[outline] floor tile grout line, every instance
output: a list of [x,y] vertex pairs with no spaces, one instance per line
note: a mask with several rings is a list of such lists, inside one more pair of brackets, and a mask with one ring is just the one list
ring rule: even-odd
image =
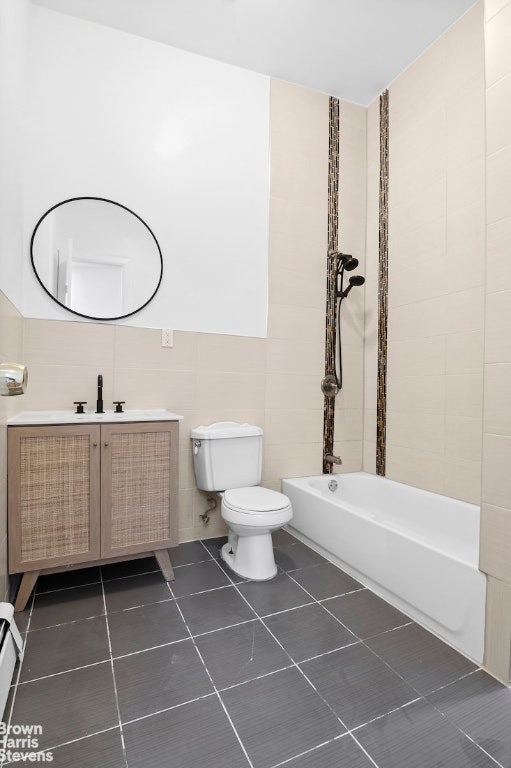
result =
[[[234,586],[245,601],[256,613],[259,617],[263,624],[275,640],[289,657],[293,665],[297,668],[313,689],[329,708],[346,730],[356,742],[375,766],[378,766],[373,759],[352,733],[352,729],[348,728],[344,722],[319,692],[300,667],[299,664],[306,663],[303,661],[296,663],[293,659],[270,629],[265,623],[262,617],[261,618],[242,593],[237,587],[237,585],[232,582]],[[359,642],[367,648],[379,659],[388,666],[391,671],[401,678],[404,683],[413,691],[418,694],[416,698],[395,709],[381,715],[377,719],[387,716],[390,712],[400,710],[403,706],[407,706],[414,701],[416,701],[425,697],[411,685],[389,665],[367,646],[361,638],[360,638],[347,627],[326,608],[324,609],[344,628],[356,637],[357,641],[337,650],[341,650],[345,647],[349,647],[355,645]],[[315,598],[311,595],[313,601],[320,605],[321,605],[320,601]],[[414,623],[412,620],[410,623],[401,626],[407,626]],[[310,595],[310,594],[301,584],[300,586]],[[318,658],[330,652],[326,652],[325,654],[321,654],[316,658]],[[356,726],[357,729],[363,726]],[[291,579],[297,583],[295,579]]]
[[[380,719],[387,716],[393,712],[398,711],[403,708],[421,699],[427,701],[426,696],[419,691],[413,686],[389,664],[372,649],[366,644],[362,638],[358,638],[358,642],[359,642],[371,652],[377,658],[382,662],[395,674],[413,691],[418,694],[416,698],[408,702],[395,709],[381,715],[374,719]],[[374,765],[377,766],[377,765],[373,759],[356,738],[353,734],[351,730],[357,730],[370,722],[372,722],[375,720],[367,721],[369,722],[358,726],[354,729],[350,729],[346,726],[342,720],[332,709],[328,703],[324,699],[300,668],[298,664],[294,662],[290,655],[288,654],[289,657],[293,663],[294,666],[296,666],[319,696],[323,700],[346,729],[346,732],[351,735],[358,745],[364,752]],[[314,602],[316,602],[321,605],[323,604],[318,600],[295,579],[294,579],[290,573],[287,573],[288,576],[311,596]],[[399,626],[386,631],[386,632],[379,634],[386,634],[416,623],[412,619],[411,621]],[[326,611],[342,626],[346,629],[356,637],[358,636],[345,625],[324,606]],[[286,653],[288,652],[283,647],[278,640],[264,622],[263,618],[258,615],[256,610],[256,613],[261,620],[263,624],[270,633],[279,644]],[[238,592],[252,609],[255,610],[246,599],[237,586],[231,579],[232,585],[236,588]],[[475,741],[460,729],[458,728],[459,731],[468,738],[473,741],[473,743],[479,746]],[[490,758],[501,768],[503,767],[495,759],[495,758]],[[352,594],[355,592],[363,591],[361,590],[354,590],[348,593],[342,593],[345,594]],[[460,679],[462,679],[468,675],[463,675],[455,681],[451,682],[456,682]],[[476,670],[472,670],[469,674],[473,674]],[[438,710],[440,714],[445,717],[440,710]],[[480,748],[484,753],[485,751],[481,746]],[[327,654],[320,654],[318,658],[321,656]],[[356,645],[356,642],[349,645]],[[329,598],[323,598],[323,600],[327,600]],[[298,663],[305,663],[303,661]],[[348,645],[343,647],[349,647]],[[341,651],[342,649],[336,649]],[[430,694],[434,692],[433,690]],[[452,722],[449,720],[450,724]],[[307,604],[310,605],[311,603]]]
[[[348,730],[341,718],[335,712],[330,705],[319,692],[292,657],[279,640],[267,625],[264,620],[258,613],[239,589],[237,584],[234,583],[232,579],[230,579],[238,593],[251,609],[252,609],[263,625],[291,661],[292,666],[296,668],[316,694],[325,704],[345,730]],[[231,577],[227,574],[229,578]]]
[[[57,671],[43,676],[20,681],[19,685],[24,685],[59,676],[84,669],[102,665],[110,662],[110,658],[106,658],[92,663]],[[190,638],[186,637],[153,646],[149,646],[132,652],[118,655],[111,654],[113,660],[119,660],[139,655],[146,652],[155,650],[180,643],[187,642]]]
[[359,724],[348,730],[349,733],[352,734],[367,726],[372,724],[392,714],[408,707],[415,703],[421,701],[425,701],[425,697],[420,695],[386,712],[371,718],[365,722]]
[[119,725],[119,729],[123,755],[126,768],[129,768],[128,764],[126,748],[124,738],[118,692],[113,657],[111,639],[109,626],[107,606],[102,571],[100,571],[101,577],[102,594],[106,623],[107,635],[110,658],[111,669],[115,700]]
[[[432,695],[428,694],[424,697],[426,702],[436,710],[442,717],[446,721],[467,738],[493,761],[500,768],[504,768],[504,766],[495,758],[480,744],[457,724],[448,714],[444,712],[437,706],[427,699],[427,695]],[[467,677],[471,675],[466,675],[464,677]],[[441,688],[436,690],[443,690]],[[443,686],[444,688],[449,686]],[[437,692],[435,691],[430,693]],[[458,678],[463,679],[465,678]]]
[[214,697],[218,698],[216,691],[213,690],[209,693],[191,699],[159,710],[134,718],[127,720],[123,722],[124,727],[129,726],[134,724],[151,718],[186,706],[206,699]]
[[62,670],[46,675],[22,681],[18,685],[23,686],[49,679],[59,677],[69,673],[79,671],[85,669],[89,669],[93,667],[98,667],[109,663],[111,659],[109,657],[98,661],[64,670]]
[[47,752],[59,749],[62,747],[81,742],[99,735],[113,731],[119,730],[119,725],[115,725],[108,728],[102,729],[86,735],[77,738],[62,742],[46,747],[42,750],[38,750],[41,752]]
[[[451,725],[453,725],[462,735],[466,736],[469,740],[489,757],[496,766],[500,766],[502,768],[501,764],[491,754],[487,753],[485,749],[478,744],[474,739],[453,721],[437,707],[429,701],[427,697],[437,692],[453,685],[467,677],[469,677],[482,669],[479,667],[465,674],[462,675],[456,679],[442,685],[426,694],[422,694],[418,691],[416,691],[419,697],[383,714],[365,723],[356,726],[352,729],[346,729],[345,733],[339,735],[323,743],[326,744],[341,738],[347,735],[351,736],[351,737],[360,748],[364,752],[374,765],[377,765],[356,738],[354,734],[356,732],[365,726],[375,721],[383,718],[418,701],[422,700],[433,706],[443,719]],[[275,614],[265,614],[265,617],[260,617],[241,592],[239,587],[224,569],[220,563],[215,558],[211,557],[220,567],[222,571],[230,581],[230,583],[223,586],[234,586],[235,588],[251,609],[255,613],[255,618],[230,626],[237,626],[250,623],[255,623],[256,620],[262,624],[273,637],[273,634],[264,621],[264,618],[266,618],[286,612],[286,610],[293,610],[293,608],[297,609],[304,606],[294,606],[292,609],[286,609]],[[299,665],[314,658],[318,658],[329,653],[333,653],[337,650],[341,650],[344,648],[350,646],[343,646],[338,649],[334,649],[310,658],[295,663],[285,649],[281,646],[285,653],[289,656],[291,663],[289,667],[284,667],[267,674],[267,675],[262,675],[245,682],[250,682],[253,680],[268,676],[268,675],[277,673],[286,669],[290,669],[294,666],[300,669]],[[150,648],[142,649],[133,653],[137,654],[148,650],[152,650],[153,648],[162,647],[190,639],[191,639],[193,643],[195,637],[198,637],[212,633],[221,631],[228,628],[227,627],[223,627],[203,633],[199,633],[193,636],[186,622],[184,622],[189,634],[189,637],[163,644],[160,646],[155,646]],[[226,711],[221,698],[220,693],[225,690],[236,687],[245,683],[240,683],[224,688],[217,688],[213,682],[206,665],[195,643],[194,643],[202,663],[208,674],[214,687],[214,691],[201,698],[205,698],[216,695],[219,700]],[[413,690],[414,688],[389,664],[371,648],[366,643],[362,638],[359,638],[353,643],[348,644],[353,646],[359,642],[365,647],[387,666],[399,677]],[[30,630],[31,617],[35,599],[36,591],[32,597],[32,601],[30,611],[29,621],[27,625],[25,641],[26,642],[28,638],[28,632],[34,633],[40,630]],[[323,602],[311,596],[312,598],[312,602],[305,605],[309,605],[316,602],[324,607],[336,620],[356,637],[358,637],[336,617],[327,609]],[[412,619],[410,622],[403,624],[379,634],[379,635],[388,634],[388,633],[402,629],[415,623]],[[120,728],[122,739],[122,723],[119,712],[119,726],[114,726],[114,727],[95,732],[96,734],[104,732],[114,730],[118,727]],[[296,755],[278,764],[279,765],[283,765],[299,757],[301,755]],[[88,734],[78,739],[73,740],[69,742],[64,743],[72,743],[75,741],[79,741],[86,739],[95,734]],[[105,616],[107,623],[108,621],[106,607],[105,591],[103,587],[103,601],[105,605]],[[305,588],[297,582],[290,573],[286,574],[306,592]],[[173,594],[169,584],[168,586],[171,593],[171,599],[175,601],[177,606],[177,599]],[[16,690],[18,683],[23,685],[24,683],[19,683],[20,671],[19,669],[17,679],[17,683],[14,685]],[[135,720],[144,719],[152,716],[159,713],[152,713],[142,718],[138,718]],[[110,659],[113,663],[113,653],[110,645]],[[196,700],[191,700],[175,706],[182,706]],[[107,660],[89,665],[84,666],[94,666],[101,663],[106,663]],[[11,704],[11,716],[14,706],[14,695]],[[323,745],[317,745],[308,751],[313,751]],[[330,598],[323,598],[323,601],[327,602],[331,599],[334,599],[334,596]],[[370,640],[378,635],[372,635],[364,640]],[[122,611],[134,609],[135,605],[126,609],[122,609]],[[117,658],[122,658],[135,654],[126,654]],[[25,681],[25,683],[39,679],[44,679],[42,678],[35,678],[30,681]],[[69,622],[65,622],[56,626],[62,626]],[[167,711],[176,707],[172,707],[161,711]],[[49,594],[46,592],[39,593],[39,595]],[[148,604],[145,603],[140,606],[135,607],[143,607]],[[352,594],[353,592],[348,593],[344,593],[340,596],[347,594]],[[274,637],[277,643],[281,645],[278,640]],[[204,590],[204,592],[214,591],[212,590]],[[184,619],[183,615],[180,609],[181,617]],[[310,682],[305,675],[303,675],[309,683]],[[335,715],[340,722],[342,722],[339,717]],[[354,592],[363,591],[361,590],[354,590]],[[62,590],[54,590],[55,593]],[[241,739],[238,739],[241,745],[242,744]],[[144,574],[135,574],[135,576],[142,575]],[[202,592],[192,594],[202,594]],[[312,689],[316,690],[312,684]],[[321,695],[316,691],[321,699]],[[156,601],[159,602],[168,602],[166,601]],[[214,590],[224,587],[218,587]],[[187,595],[183,595],[182,597],[187,597]],[[116,692],[116,701],[117,699],[117,690]],[[176,566],[179,568],[184,566]],[[87,617],[91,619],[95,617]],[[55,673],[59,675],[63,673]],[[277,766],[273,766],[273,768],[277,768]],[[208,562],[206,561],[198,561],[201,562]],[[123,578],[130,578],[128,577],[120,577]],[[136,722],[135,721],[128,721],[130,722]],[[194,565],[193,563],[188,565]],[[112,579],[107,581],[113,581]],[[115,613],[119,613],[117,610]],[[74,621],[80,621],[80,619]],[[65,671],[71,671],[70,669]],[[123,742],[123,748],[124,746],[124,740]],[[227,711],[226,714],[228,716]],[[302,754],[308,753],[306,752]]]
[[321,748],[350,735],[347,732],[331,739],[327,740],[311,748],[277,763],[272,765],[271,768],[280,768],[284,766],[297,759],[313,753]]
[[[182,611],[177,600],[176,601],[176,606],[177,606],[183,621],[203,666],[212,686],[219,702],[222,707],[234,734],[245,756],[250,768],[254,768],[253,764],[249,757],[248,753],[227,709],[206,664]],[[172,591],[169,583],[169,589]]]

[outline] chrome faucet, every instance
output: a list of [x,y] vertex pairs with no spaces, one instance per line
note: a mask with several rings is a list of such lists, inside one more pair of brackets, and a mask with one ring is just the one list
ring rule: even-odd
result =
[[97,404],[96,413],[104,413],[103,406],[103,396],[102,392],[103,388],[103,377],[100,373],[97,378]]
[[325,455],[324,458],[324,462],[327,464],[334,464],[341,465],[343,460],[339,457],[334,455]]

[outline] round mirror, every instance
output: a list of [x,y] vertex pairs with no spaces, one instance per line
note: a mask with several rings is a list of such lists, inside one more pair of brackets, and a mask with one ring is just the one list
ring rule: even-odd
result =
[[163,267],[162,253],[153,232],[139,216],[125,206],[110,200],[96,197],[80,197],[63,201],[50,208],[38,221],[31,238],[31,260],[36,276],[44,290],[59,304],[75,314],[95,320],[113,320],[127,317],[141,310],[154,296],[161,282]]

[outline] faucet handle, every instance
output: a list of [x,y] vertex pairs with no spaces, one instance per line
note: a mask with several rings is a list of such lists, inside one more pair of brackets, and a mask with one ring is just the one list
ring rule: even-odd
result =
[[84,407],[83,407],[86,403],[88,401],[74,401],[74,403],[77,407],[76,411],[74,412],[77,414],[83,414],[84,412]]
[[115,408],[115,412],[118,413],[123,413],[123,410],[122,405],[125,404],[125,401],[113,401],[113,403],[116,407]]

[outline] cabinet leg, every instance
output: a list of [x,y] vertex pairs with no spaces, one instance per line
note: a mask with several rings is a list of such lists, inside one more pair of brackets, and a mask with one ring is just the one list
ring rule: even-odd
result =
[[169,554],[167,549],[158,550],[153,552],[155,556],[166,581],[174,581],[175,577]]
[[14,604],[14,611],[16,612],[24,610],[27,602],[39,576],[40,571],[24,572]]

